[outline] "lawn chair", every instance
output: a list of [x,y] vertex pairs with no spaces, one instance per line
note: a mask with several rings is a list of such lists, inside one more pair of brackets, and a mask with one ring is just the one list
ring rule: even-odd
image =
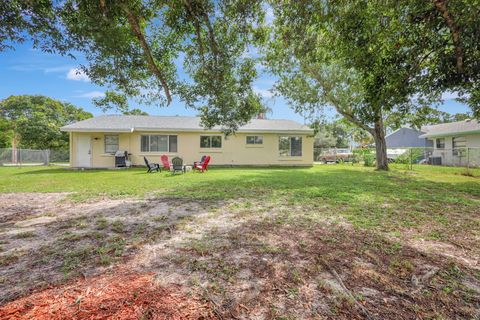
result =
[[171,168],[171,163],[170,163],[167,155],[163,155],[161,156],[161,160],[163,167],[163,169],[169,170],[170,172]]
[[153,172],[154,171],[159,172],[161,169],[159,164],[155,163],[149,163],[148,159],[145,157],[144,156],[144,160],[147,167],[148,168],[147,173]]
[[211,157],[207,155],[203,163],[199,163],[192,168],[195,170],[199,170],[197,171],[204,173],[202,172],[206,171]]
[[207,156],[205,155],[204,154],[201,158],[201,160],[197,162],[197,161],[194,162],[193,167],[194,168],[198,165],[202,165],[204,162]]
[[182,159],[178,157],[174,157],[172,160],[171,170],[173,174],[174,174],[179,171],[182,173],[184,173],[183,159]]

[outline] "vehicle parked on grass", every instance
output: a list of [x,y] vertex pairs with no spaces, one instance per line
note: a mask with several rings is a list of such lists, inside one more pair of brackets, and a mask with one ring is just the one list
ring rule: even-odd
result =
[[331,162],[337,163],[344,162],[349,162],[353,161],[354,157],[353,153],[350,149],[346,148],[330,148],[328,149],[322,150],[322,151],[317,157],[316,161],[319,161],[325,163],[325,164]]

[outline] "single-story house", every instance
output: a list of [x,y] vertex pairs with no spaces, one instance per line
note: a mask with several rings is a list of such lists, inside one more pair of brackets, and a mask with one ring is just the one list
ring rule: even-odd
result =
[[473,119],[469,119],[462,121],[433,125],[424,126],[420,129],[426,133],[419,137],[431,140],[434,144],[433,151],[431,156],[434,164],[451,165],[458,165],[463,166],[468,164],[474,166],[480,165],[480,124],[479,120]]
[[425,134],[425,132],[405,127],[403,127],[389,134],[385,137],[387,148],[406,148],[429,147],[433,147],[433,141],[424,138],[420,138],[421,135]]
[[226,136],[222,132],[221,127],[215,127],[207,130],[203,128],[199,117],[175,116],[144,116],[122,115],[104,115],[81,121],[62,127],[61,130],[70,133],[70,166],[75,167],[84,167],[107,168],[115,166],[115,159],[114,155],[117,150],[126,150],[129,154],[129,159],[133,165],[144,165],[144,155],[151,162],[160,163],[160,155],[168,155],[170,159],[177,156],[183,159],[185,164],[191,164],[205,155],[211,155],[210,165],[260,165],[311,166],[313,162],[313,130],[305,125],[289,120],[254,119],[237,130],[235,134]]

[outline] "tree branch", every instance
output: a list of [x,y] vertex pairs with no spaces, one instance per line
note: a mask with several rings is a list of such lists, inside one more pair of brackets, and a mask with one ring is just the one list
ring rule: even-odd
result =
[[452,36],[452,40],[455,48],[456,62],[457,71],[460,73],[463,73],[463,52],[461,44],[461,36],[460,27],[456,23],[450,11],[448,10],[447,5],[448,0],[432,0],[433,3],[436,9],[440,12],[444,19],[447,25],[450,30]]
[[219,53],[215,37],[214,33],[213,28],[210,21],[208,16],[202,8],[202,16],[207,27],[211,45],[212,49],[213,52],[215,57],[218,58]]
[[167,100],[167,104],[170,104],[172,100],[168,84],[162,72],[156,63],[154,59],[150,48],[146,40],[141,28],[138,20],[134,13],[125,5],[121,5],[121,7],[127,15],[127,18],[130,25],[132,31],[137,38],[143,50],[147,63],[147,65],[150,70],[160,81],[165,93]]
[[203,60],[204,54],[204,49],[203,42],[201,36],[201,30],[199,22],[197,17],[189,1],[187,0],[183,0],[183,2],[188,12],[193,19],[193,22],[197,38],[198,38],[198,42],[200,54]]
[[312,68],[307,69],[316,81],[317,80],[327,93],[327,98],[333,105],[337,111],[339,113],[348,120],[373,135],[375,134],[374,128],[369,127],[359,120],[351,113],[347,111],[342,107],[342,103],[332,94],[332,85],[324,80],[318,72]]
[[208,16],[203,7],[200,7],[199,12],[195,12],[195,11],[191,4],[189,0],[183,0],[184,5],[186,6],[187,10],[194,20],[194,24],[196,31],[197,36],[200,42],[201,50],[203,53],[203,44],[200,35],[200,29],[199,18],[202,19],[207,29],[210,45],[212,51],[215,58],[218,58],[219,53],[214,31],[212,25]]
[[364,124],[354,117],[353,114],[350,113],[344,110],[340,107],[336,107],[335,105],[335,109],[344,117],[361,128],[368,132],[374,136],[375,135],[375,131],[374,128],[372,128]]

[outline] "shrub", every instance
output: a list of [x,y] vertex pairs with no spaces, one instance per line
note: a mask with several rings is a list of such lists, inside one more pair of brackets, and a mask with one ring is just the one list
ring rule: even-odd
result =
[[354,162],[359,162],[363,160],[364,164],[364,166],[368,166],[370,167],[375,165],[375,154],[374,154],[372,149],[357,149],[353,151],[354,157]]
[[421,148],[411,148],[399,156],[395,159],[395,163],[406,164],[410,164],[410,161],[414,164],[425,158],[424,154],[424,150]]

